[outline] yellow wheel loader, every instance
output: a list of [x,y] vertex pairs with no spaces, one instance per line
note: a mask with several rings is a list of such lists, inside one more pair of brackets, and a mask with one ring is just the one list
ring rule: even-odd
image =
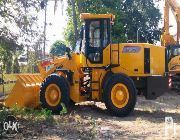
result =
[[55,59],[42,61],[39,65],[40,74],[33,75],[25,74],[18,75],[17,83],[12,91],[5,100],[4,105],[8,107],[12,107],[15,105],[21,107],[31,107],[35,108],[41,105],[41,106],[50,110],[53,112],[58,112],[62,110],[62,102],[68,108],[71,103],[78,103],[86,101],[95,101],[104,103],[111,114],[117,116],[127,116],[135,107],[138,91],[143,91],[143,95],[148,99],[155,99],[164,93],[168,88],[168,77],[166,76],[167,70],[167,56],[166,49],[167,48],[146,43],[112,43],[111,38],[111,34],[112,24],[115,20],[115,16],[111,14],[91,14],[83,13],[80,17],[84,22],[84,26],[82,26],[80,34],[81,38],[77,46],[76,51],[71,53],[67,47],[67,56],[56,58]]

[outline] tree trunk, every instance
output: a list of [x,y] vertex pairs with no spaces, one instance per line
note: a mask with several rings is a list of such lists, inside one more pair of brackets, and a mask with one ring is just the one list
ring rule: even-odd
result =
[[75,0],[71,0],[72,7],[73,21],[74,25],[75,39],[76,43],[78,39],[78,35],[77,22],[77,18],[75,6]]
[[81,14],[82,12],[81,13],[82,9],[81,4],[81,0],[77,0],[77,4],[78,10],[79,13],[77,14]]

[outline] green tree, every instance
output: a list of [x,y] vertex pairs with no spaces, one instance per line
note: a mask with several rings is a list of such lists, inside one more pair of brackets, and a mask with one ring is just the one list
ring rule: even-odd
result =
[[0,55],[1,53],[0,58],[0,62],[2,63],[3,69],[6,73],[11,73],[12,71],[12,66],[13,52],[11,50],[7,50],[2,47],[0,47]]
[[[159,40],[160,32],[160,30],[158,26],[160,19],[161,21],[161,16],[160,11],[156,6],[155,8],[155,4],[153,0],[126,0],[122,5],[121,11],[125,18],[122,21],[122,23],[125,27],[125,34],[127,34],[128,38],[134,41],[136,41],[137,36],[136,33],[138,30],[140,35],[139,38],[140,42],[146,42],[153,43]],[[159,0],[155,1],[158,2],[158,1]]]
[[[127,42],[127,40],[133,40],[133,42],[136,42],[137,36],[137,30],[139,33],[139,38],[140,42],[146,42],[153,43],[159,40],[160,30],[158,27],[158,24],[161,18],[160,10],[155,6],[154,0],[101,0],[76,0],[75,7],[76,7],[77,19],[78,26],[77,29],[80,30],[81,23],[80,20],[79,14],[82,13],[96,13],[94,14],[103,13],[111,13],[115,15],[116,17],[115,23],[113,27],[112,36],[113,43],[114,42]],[[67,7],[68,21],[67,27],[64,33],[65,38],[68,44],[72,46],[73,48],[75,47],[75,43],[76,41],[73,26],[72,5],[71,7],[69,3],[68,9]],[[159,0],[155,1],[158,2]]]
[[64,42],[60,41],[57,41],[51,46],[50,53],[52,56],[61,56],[65,55],[66,50],[66,46]]
[[38,63],[38,61],[36,51],[30,51],[29,54],[29,58],[30,58],[27,65],[27,72],[30,73],[37,73],[38,71],[38,67],[37,69]]
[[20,71],[20,67],[18,62],[18,58],[16,57],[15,57],[13,65],[13,73],[19,73]]
[[[22,45],[27,44],[29,44],[29,42],[32,42],[32,37],[37,37],[39,30],[36,28],[33,29],[33,26],[37,27],[36,23],[38,16],[37,18],[37,13],[40,9],[40,0],[10,0],[12,1],[5,0],[1,0],[0,3],[0,16],[1,20],[0,29],[0,43],[9,47],[14,48],[14,49],[22,44]],[[28,11],[34,11],[33,13]],[[20,42],[19,40],[21,40],[21,44]]]
[[[13,66],[12,59],[16,52],[21,51],[26,47],[29,50],[33,43],[38,37],[41,32],[39,28],[36,23],[37,23],[37,13],[40,9],[40,0],[0,0],[0,20],[1,18],[0,25],[0,62],[3,63],[4,70],[8,73],[12,72],[13,70]],[[28,11],[33,11],[33,14],[32,12]]]

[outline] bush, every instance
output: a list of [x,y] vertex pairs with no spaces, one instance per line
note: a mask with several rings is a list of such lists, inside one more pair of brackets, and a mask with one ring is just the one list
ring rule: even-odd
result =
[[61,56],[65,55],[66,50],[66,46],[64,42],[60,41],[57,41],[51,46],[50,53],[52,56]]

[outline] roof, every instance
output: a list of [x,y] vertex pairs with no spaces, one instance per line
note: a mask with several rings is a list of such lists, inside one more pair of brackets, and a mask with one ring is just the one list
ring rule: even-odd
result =
[[101,19],[110,18],[113,22],[115,19],[115,15],[111,14],[94,14],[86,13],[82,13],[81,15],[80,13],[80,18],[81,20],[90,19]]

